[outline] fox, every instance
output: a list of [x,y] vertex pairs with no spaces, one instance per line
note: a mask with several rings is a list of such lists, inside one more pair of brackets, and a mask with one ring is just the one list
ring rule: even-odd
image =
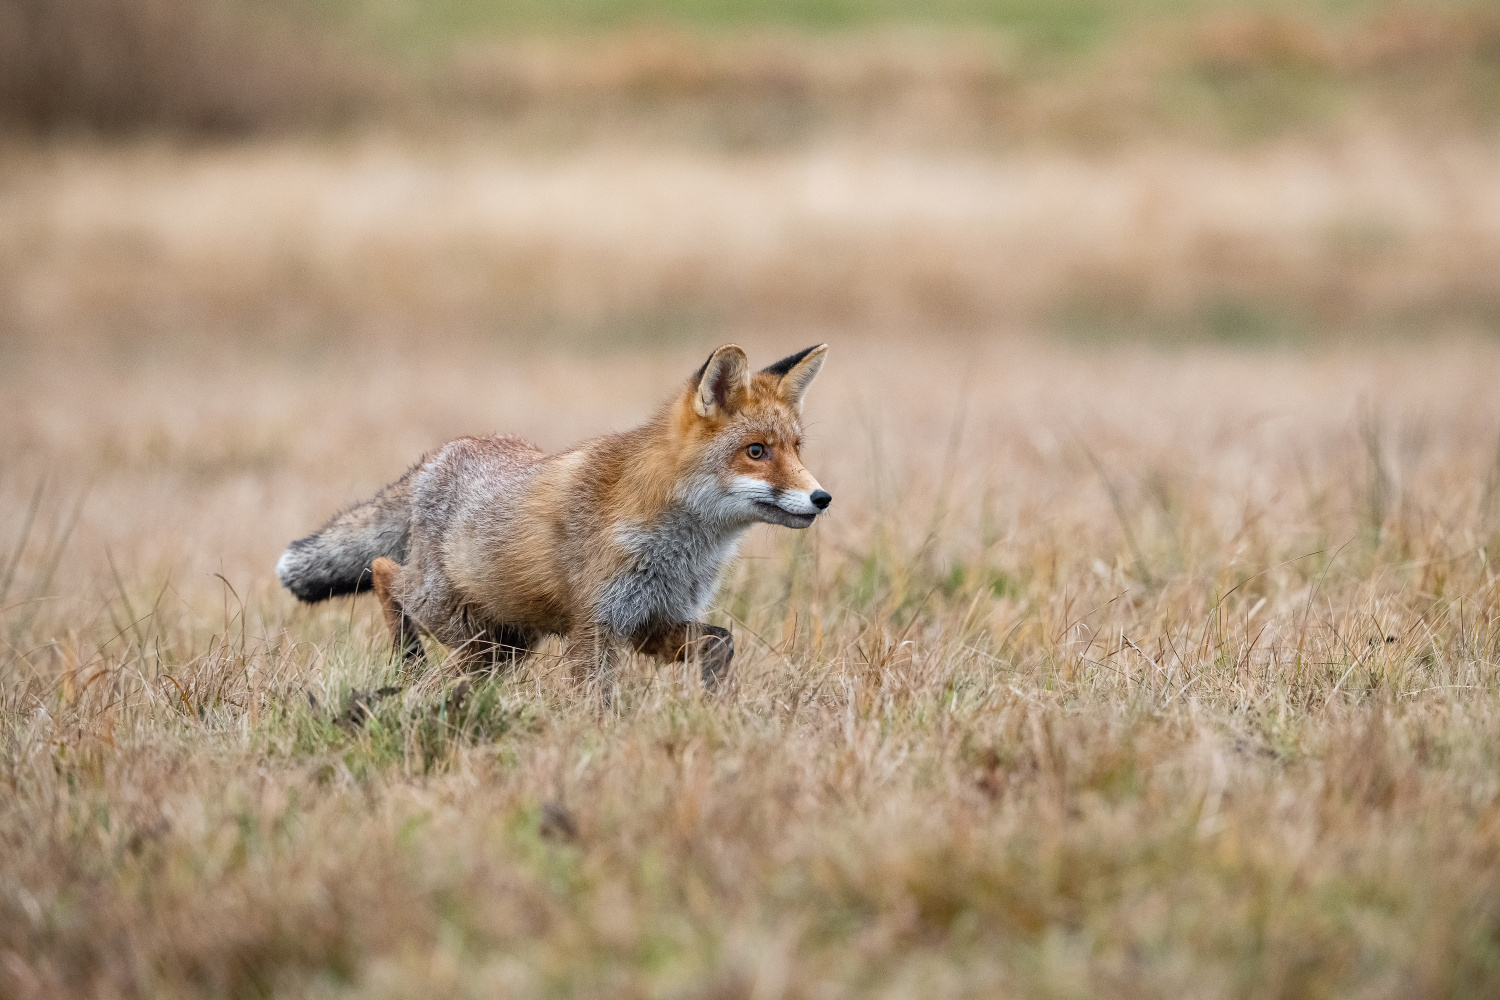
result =
[[826,358],[828,345],[819,343],[753,373],[742,347],[722,345],[644,424],[625,432],[597,437],[552,455],[511,434],[460,437],[425,455],[377,495],[336,515],[315,533],[290,543],[275,567],[281,583],[303,603],[374,590],[397,657],[412,670],[424,660],[423,635],[448,648],[465,669],[496,668],[525,659],[548,636],[562,636],[568,672],[578,681],[611,683],[616,657],[626,648],[669,662],[696,662],[703,685],[712,690],[726,678],[735,653],[730,630],[701,621],[746,530],[758,522],[805,530],[828,510],[832,497],[801,463],[803,400]]

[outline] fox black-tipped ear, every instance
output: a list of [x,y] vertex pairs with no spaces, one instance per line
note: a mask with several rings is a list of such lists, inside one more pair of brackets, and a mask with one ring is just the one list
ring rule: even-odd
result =
[[828,344],[820,344],[783,359],[765,368],[761,372],[779,377],[778,391],[782,399],[795,409],[800,410],[804,395],[821,368],[828,351]]
[[749,369],[747,356],[739,346],[731,344],[719,348],[711,356],[697,375],[694,402],[695,412],[704,417],[731,413],[741,405],[749,385]]

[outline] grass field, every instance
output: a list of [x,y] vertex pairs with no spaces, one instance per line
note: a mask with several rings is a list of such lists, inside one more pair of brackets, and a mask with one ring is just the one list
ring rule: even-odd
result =
[[[822,1000],[841,997],[1483,998],[1500,994],[1500,25],[1491,5],[996,2],[755,4],[619,0],[559,4],[321,0],[321,31],[253,34],[211,0],[23,0],[0,16],[0,997],[604,997]],[[763,363],[822,340],[833,350],[808,402],[806,464],[837,499],[809,532],[756,527],[709,616],[736,634],[734,682],[711,697],[682,669],[627,659],[608,711],[567,682],[554,643],[511,673],[463,676],[446,661],[414,681],[397,676],[372,597],[298,606],[271,572],[280,550],[453,435],[510,430],[551,449],[634,424],[727,340]]]
[[1368,136],[1338,143],[1288,142],[1238,155],[1145,139],[1108,158],[1042,150],[984,157],[830,142],[809,151],[735,155],[615,145],[565,152],[528,149],[485,137],[438,142],[374,137],[338,144],[279,143],[190,151],[149,144],[12,151],[0,197],[0,328],[21,339],[197,339],[205,329],[252,339],[316,342],[332,334],[408,339],[420,333],[631,346],[700,337],[705,329],[812,326],[891,331],[1050,331],[1089,341],[1123,334],[1166,342],[1202,339],[1261,346],[1493,329],[1500,316],[1500,153],[1476,137]]
[[[1500,351],[1476,341],[1255,353],[1226,349],[1070,348],[1020,341],[886,341],[842,336],[810,403],[809,466],[837,496],[834,516],[807,534],[757,528],[713,615],[739,636],[734,688],[709,699],[679,669],[629,662],[614,709],[604,714],[559,676],[553,647],[512,674],[467,679],[439,669],[361,713],[351,695],[396,683],[370,598],[299,608],[269,572],[283,543],[392,477],[420,450],[456,433],[505,427],[552,447],[636,420],[696,364],[703,345],[579,356],[488,343],[286,352],[223,344],[167,352],[28,348],[8,357],[0,515],[6,535],[0,834],[0,979],[8,996],[811,996],[895,995],[1483,996],[1500,981],[1500,646],[1494,554],[1500,544]],[[739,336],[762,359],[801,342],[786,334]]]

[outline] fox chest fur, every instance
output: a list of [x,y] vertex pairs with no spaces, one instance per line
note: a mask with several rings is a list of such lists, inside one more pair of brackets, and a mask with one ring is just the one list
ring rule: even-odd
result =
[[595,620],[621,635],[632,635],[701,616],[715,593],[724,566],[734,556],[744,530],[713,530],[685,508],[677,507],[670,509],[653,524],[625,526],[616,531],[612,540],[620,555],[619,569],[606,581],[594,601]]

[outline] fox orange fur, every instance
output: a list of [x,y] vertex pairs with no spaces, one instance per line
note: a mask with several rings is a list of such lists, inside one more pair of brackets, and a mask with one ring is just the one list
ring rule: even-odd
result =
[[716,350],[679,393],[642,426],[549,456],[515,436],[463,437],[428,455],[372,499],[334,517],[321,531],[290,544],[276,567],[281,582],[307,602],[374,588],[398,652],[419,659],[424,632],[475,664],[524,655],[548,634],[563,635],[574,671],[608,681],[612,654],[624,645],[667,659],[698,658],[705,685],[715,685],[730,665],[734,645],[728,629],[699,622],[745,530],[757,521],[806,529],[832,500],[800,462],[802,400],[827,355],[827,345],[817,345],[752,374],[744,350],[730,344]]

